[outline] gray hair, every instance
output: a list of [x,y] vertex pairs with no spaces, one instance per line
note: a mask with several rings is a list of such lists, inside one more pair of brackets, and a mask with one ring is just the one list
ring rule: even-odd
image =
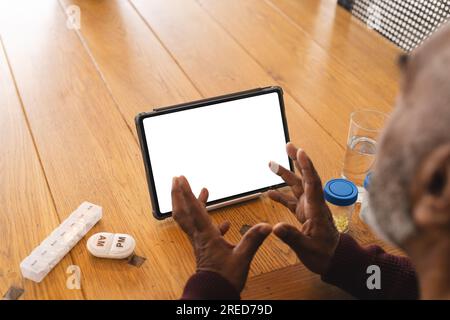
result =
[[417,52],[413,53],[411,64],[405,74],[405,82],[395,110],[380,139],[379,148],[379,158],[377,158],[369,192],[371,206],[374,210],[374,218],[381,229],[390,240],[400,246],[409,238],[413,237],[418,232],[412,217],[412,202],[411,189],[415,177],[424,160],[430,153],[441,145],[450,143],[450,24],[446,25],[425,43]]

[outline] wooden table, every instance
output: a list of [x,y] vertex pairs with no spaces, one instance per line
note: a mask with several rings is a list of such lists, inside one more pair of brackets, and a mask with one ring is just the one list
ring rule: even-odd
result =
[[[189,242],[172,219],[157,221],[152,217],[142,161],[134,127],[134,114],[157,107],[268,85],[281,85],[284,89],[291,140],[310,154],[324,180],[339,176],[345,147],[349,115],[353,110],[366,107],[390,111],[396,94],[398,75],[394,60],[401,51],[336,5],[336,0],[165,0],[97,1],[75,0],[11,0],[0,3],[0,138],[1,144],[0,167],[0,296],[13,286],[24,289],[23,299],[153,299],[178,298],[187,279],[194,270],[194,260]],[[130,233],[137,239],[136,253],[148,260],[139,268],[125,262],[93,258],[86,250],[86,236],[39,285],[21,278],[19,262],[84,200],[101,205],[104,210],[103,218],[88,235],[101,231]],[[272,235],[259,251],[252,265],[248,282],[243,293],[244,298],[272,298],[313,299],[348,298],[344,292],[321,282],[319,277],[306,270],[289,248]],[[234,242],[240,240],[240,226],[265,221],[274,224],[280,221],[297,222],[287,210],[265,198],[247,204],[220,210],[212,215],[216,222],[231,220],[232,226],[227,238]],[[355,215],[351,232],[361,243],[379,243]],[[67,269],[72,263],[81,267],[82,280],[80,291],[66,288]],[[67,28],[65,11],[71,4],[81,8],[81,30]]]

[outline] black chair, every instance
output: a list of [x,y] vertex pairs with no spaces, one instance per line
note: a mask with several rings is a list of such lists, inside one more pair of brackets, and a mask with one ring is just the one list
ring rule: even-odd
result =
[[356,17],[365,23],[370,28],[375,30],[407,52],[411,51],[418,46],[437,29],[441,25],[450,19],[450,0],[338,0],[339,4],[350,12]]

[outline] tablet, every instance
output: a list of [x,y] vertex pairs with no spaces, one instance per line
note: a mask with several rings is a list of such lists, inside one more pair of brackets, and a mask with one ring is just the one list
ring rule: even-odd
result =
[[190,183],[193,192],[197,196],[202,188],[206,187],[210,193],[206,208],[215,208],[221,204],[236,202],[234,200],[244,199],[270,189],[285,186],[284,181],[278,176],[271,172],[268,165],[270,161],[274,161],[293,171],[292,164],[285,151],[285,146],[289,139],[283,100],[283,93],[281,87],[266,87],[173,106],[155,109],[151,112],[138,114],[135,120],[145,167],[154,216],[159,220],[171,216],[172,210],[171,193],[172,177],[184,175]]

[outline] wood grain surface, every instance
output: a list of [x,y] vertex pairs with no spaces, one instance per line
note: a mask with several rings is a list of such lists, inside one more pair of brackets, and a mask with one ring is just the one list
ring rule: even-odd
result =
[[[324,180],[340,176],[350,113],[354,110],[367,107],[389,112],[397,90],[398,75],[395,63],[399,50],[353,18],[333,1],[255,0],[232,1],[212,0],[96,0],[19,0],[0,2],[0,131],[2,139],[2,152],[0,158],[0,238],[7,246],[0,250],[0,296],[4,295],[11,286],[24,288],[23,299],[173,299],[179,297],[186,281],[196,267],[189,241],[172,219],[157,222],[152,216],[144,169],[134,127],[134,115],[158,107],[262,86],[279,85],[284,88],[287,116],[291,140],[310,154]],[[255,299],[346,299],[351,297],[338,289],[323,283],[303,266],[289,248],[272,235],[264,244],[254,260],[243,297]],[[21,278],[19,262],[84,200],[103,206],[103,218],[40,285]],[[264,221],[274,224],[283,220],[299,225],[286,209],[263,197],[255,201],[218,210],[211,215],[217,223],[228,220],[233,224],[226,237],[233,242],[240,241],[240,227]],[[139,268],[125,262],[94,258],[86,251],[86,238],[99,231],[130,233],[137,241],[136,254],[148,259]],[[401,253],[377,240],[355,214],[351,234],[363,244],[380,244],[392,252]],[[71,290],[66,287],[66,268],[72,264],[79,265],[82,273],[81,290]],[[81,9],[81,28],[77,31],[67,26],[67,8],[74,5]]]

